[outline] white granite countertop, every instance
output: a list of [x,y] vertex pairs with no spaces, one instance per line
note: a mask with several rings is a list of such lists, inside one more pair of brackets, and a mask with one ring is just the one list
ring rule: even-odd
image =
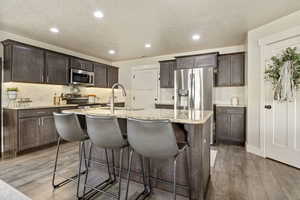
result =
[[[51,104],[50,106],[50,104],[46,105],[48,104],[42,105],[42,104],[40,105],[33,105],[21,107],[9,107],[5,106],[2,108],[7,109],[21,110],[28,109],[37,109],[52,108],[56,108],[71,107],[80,106],[77,104],[67,104],[55,105]],[[89,105],[104,104],[109,104],[106,102],[97,102],[99,103],[95,102],[97,103],[92,103]],[[123,102],[114,102],[117,103],[125,103]],[[85,106],[90,106],[88,105],[87,105]]]
[[79,105],[77,104],[65,104],[63,105],[35,105],[20,107],[4,107],[4,109],[13,109],[17,110],[32,109],[36,109],[51,108],[55,108],[70,107],[74,107]]
[[241,104],[236,105],[228,104],[214,104],[218,107],[247,107],[247,105]]
[[32,199],[26,196],[22,193],[6,183],[1,180],[0,181],[0,199],[3,200],[30,200]]
[[176,111],[168,109],[117,109],[113,115],[109,109],[97,108],[90,108],[88,109],[74,109],[62,111],[65,113],[73,113],[83,115],[87,115],[110,116],[115,116],[119,118],[132,118],[150,120],[169,120],[174,123],[193,124],[202,124],[206,123],[209,118],[213,115],[212,111]]

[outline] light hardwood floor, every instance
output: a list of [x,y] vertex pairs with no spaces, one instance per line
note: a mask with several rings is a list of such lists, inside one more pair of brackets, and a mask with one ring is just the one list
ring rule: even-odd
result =
[[[300,200],[300,170],[288,166],[268,159],[264,159],[249,153],[246,153],[243,147],[225,145],[214,147],[218,152],[215,165],[211,172],[211,179],[207,196],[207,200]],[[55,154],[55,147],[24,155],[12,160],[0,161],[0,178],[18,189],[30,197],[34,200],[71,200],[75,199],[75,184],[69,184],[53,192],[51,185],[51,177]],[[78,153],[77,145],[72,144],[63,144],[62,152],[62,156],[65,161],[63,165],[68,167],[67,169],[74,169],[74,173],[76,172]],[[171,199],[170,194],[162,191],[155,190],[154,194],[151,199],[160,200],[167,199]],[[136,196],[136,191],[142,188],[139,184],[133,184],[130,194],[132,199]],[[110,198],[104,196],[96,198],[102,200]],[[177,200],[186,199],[179,196]]]

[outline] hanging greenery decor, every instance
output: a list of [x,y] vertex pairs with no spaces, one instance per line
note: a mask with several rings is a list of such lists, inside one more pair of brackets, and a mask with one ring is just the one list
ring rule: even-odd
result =
[[265,79],[271,82],[273,86],[274,92],[274,100],[277,100],[281,102],[286,101],[292,101],[295,99],[296,91],[300,85],[300,53],[296,53],[297,49],[296,47],[292,48],[288,47],[290,48],[285,49],[280,56],[273,56],[271,59],[272,64],[268,64],[268,68],[265,72]]

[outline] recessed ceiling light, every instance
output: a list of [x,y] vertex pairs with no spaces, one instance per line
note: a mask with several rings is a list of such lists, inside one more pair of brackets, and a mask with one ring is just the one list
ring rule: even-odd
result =
[[145,48],[150,48],[151,46],[151,44],[150,43],[146,43],[145,46]]
[[193,40],[199,40],[200,39],[200,35],[198,34],[194,34],[192,37]]
[[115,54],[116,53],[115,50],[109,50],[108,53],[111,54]]
[[94,13],[94,17],[99,18],[103,18],[104,16],[102,12],[98,10],[99,11],[95,11]]
[[58,33],[59,31],[59,29],[55,27],[51,27],[53,28],[50,28],[50,31],[53,33]]

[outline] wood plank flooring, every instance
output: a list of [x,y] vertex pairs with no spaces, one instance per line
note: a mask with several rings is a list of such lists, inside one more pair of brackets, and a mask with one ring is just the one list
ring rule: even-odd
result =
[[[300,170],[288,166],[271,160],[262,158],[246,152],[243,147],[227,145],[222,145],[214,147],[218,152],[215,165],[211,172],[211,179],[206,200],[300,200]],[[24,155],[12,160],[0,161],[0,178],[26,194],[34,200],[71,200],[75,199],[75,184],[69,184],[59,189],[53,191],[51,185],[52,172],[55,155],[55,146],[45,150]],[[78,149],[76,144],[69,143],[63,145],[62,152],[63,164],[59,164],[59,167],[65,167],[63,173],[76,173],[77,162],[78,158]],[[162,191],[155,190],[154,195],[149,199],[160,200],[171,199],[171,194]],[[132,200],[136,196],[137,191],[141,191],[142,185],[132,183],[131,187],[130,194]],[[96,198],[98,200],[111,199],[102,195]],[[184,200],[185,198],[178,196],[178,200]],[[122,185],[123,190],[126,185]],[[116,191],[116,188],[111,189]]]

